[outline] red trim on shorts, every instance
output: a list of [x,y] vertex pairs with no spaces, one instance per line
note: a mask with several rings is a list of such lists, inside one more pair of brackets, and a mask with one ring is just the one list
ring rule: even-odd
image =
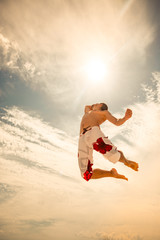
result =
[[91,177],[93,172],[92,171],[92,167],[93,163],[92,165],[89,159],[88,161],[88,164],[86,172],[84,173],[83,178],[87,181],[89,181]]
[[96,142],[93,143],[93,146],[94,150],[95,150],[103,154],[105,154],[105,153],[110,151],[112,149],[112,145],[107,144],[103,141],[102,137],[100,138],[98,138]]

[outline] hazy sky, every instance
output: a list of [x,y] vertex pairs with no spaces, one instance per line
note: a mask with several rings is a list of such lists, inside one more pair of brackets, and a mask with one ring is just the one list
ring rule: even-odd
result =
[[[160,128],[160,35],[160,1],[138,0],[46,0],[20,0],[0,0],[0,170],[0,240],[39,240],[43,239],[68,240],[156,240],[160,240],[160,192],[159,188],[160,180],[159,174],[160,162],[159,136]],[[113,165],[95,153],[95,167],[110,169],[114,167],[129,178],[128,182],[115,179],[103,179],[86,182],[80,176],[77,159],[77,145],[80,121],[85,105],[97,102],[106,102],[112,114],[118,117],[122,117],[126,108],[130,107],[133,111],[133,118],[120,127],[114,126],[106,122],[101,126],[104,132],[129,158],[139,162],[140,168],[138,173],[126,168],[119,163]],[[100,59],[106,67],[107,73],[102,81],[92,81],[87,75],[85,70],[88,63],[94,59]]]

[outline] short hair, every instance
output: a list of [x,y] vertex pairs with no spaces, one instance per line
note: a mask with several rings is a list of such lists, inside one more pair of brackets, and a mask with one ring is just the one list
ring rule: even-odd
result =
[[101,109],[101,111],[108,110],[108,106],[104,103],[100,103],[102,104]]

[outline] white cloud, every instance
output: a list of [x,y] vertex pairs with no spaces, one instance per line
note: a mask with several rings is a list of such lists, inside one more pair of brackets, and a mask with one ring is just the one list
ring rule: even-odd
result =
[[19,58],[20,51],[17,44],[14,42],[9,41],[9,39],[5,37],[0,33],[0,45],[1,53],[0,57],[1,61],[0,62],[0,66],[1,68],[6,67],[8,67],[12,69],[17,69],[20,67],[17,64],[17,62]]
[[[6,70],[10,72],[10,75],[12,79],[12,74],[16,74],[21,77],[21,80],[26,82],[28,85],[34,89],[38,89],[40,86],[41,80],[40,76],[42,76],[43,72],[38,70],[38,69],[28,58],[20,48],[17,42],[15,41],[11,41],[2,34],[0,32],[0,69],[1,71]],[[42,85],[43,87],[44,85],[44,81]]]
[[[28,164],[29,161],[44,165],[52,168],[55,164],[59,166],[56,170],[59,172],[63,169],[66,169],[66,167],[73,164],[72,162],[74,158],[76,149],[76,143],[68,136],[64,132],[57,129],[54,129],[47,124],[48,123],[43,123],[43,121],[36,117],[34,117],[15,107],[8,109],[2,109],[6,112],[1,117],[1,129],[0,127],[1,134],[1,138],[0,136],[2,146],[1,151],[2,156],[12,155],[18,158],[24,159],[22,158],[28,159]],[[72,166],[69,171],[71,173]],[[67,174],[66,170],[63,171]]]

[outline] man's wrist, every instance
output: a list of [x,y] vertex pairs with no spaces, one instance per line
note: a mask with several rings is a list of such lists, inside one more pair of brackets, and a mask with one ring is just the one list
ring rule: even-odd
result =
[[124,115],[124,120],[127,121],[129,119],[125,116]]

